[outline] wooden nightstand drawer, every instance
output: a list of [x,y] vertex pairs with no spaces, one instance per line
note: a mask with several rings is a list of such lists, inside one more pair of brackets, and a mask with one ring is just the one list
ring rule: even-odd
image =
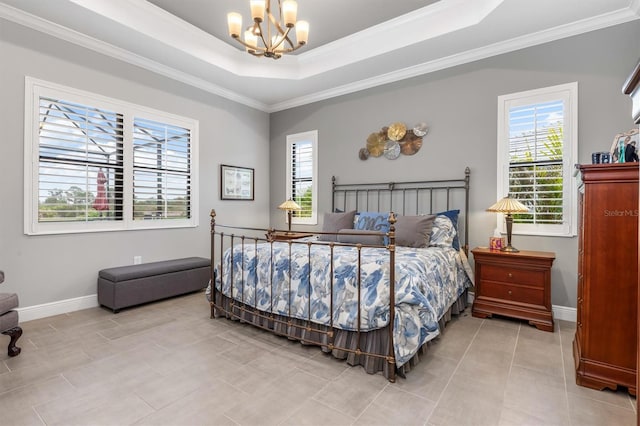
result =
[[483,280],[481,284],[483,297],[499,299],[506,301],[516,302],[540,306],[544,306],[544,290],[541,286],[540,288],[516,285],[500,283],[501,282],[485,281]]
[[504,282],[505,283],[535,286],[542,288],[544,287],[544,272],[540,271],[503,266],[499,266],[487,264],[483,266],[482,273],[483,279],[490,281]]

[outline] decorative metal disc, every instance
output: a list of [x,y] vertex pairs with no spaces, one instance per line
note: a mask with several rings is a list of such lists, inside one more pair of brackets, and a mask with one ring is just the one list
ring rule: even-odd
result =
[[428,132],[428,126],[423,122],[416,124],[413,129],[413,133],[417,136],[421,137],[425,136]]
[[375,133],[371,133],[367,139],[367,143],[366,148],[371,156],[378,157],[382,155],[384,151],[385,137],[381,133],[377,132]]
[[387,141],[385,145],[384,151],[384,155],[387,159],[394,160],[392,159],[397,159],[400,154],[400,146],[398,142],[396,141]]
[[370,154],[367,148],[361,148],[359,151],[359,156],[360,160],[364,160],[363,161],[368,159]]
[[406,125],[400,122],[397,122],[390,125],[387,131],[387,137],[392,141],[398,141],[402,139],[405,135],[406,131]]

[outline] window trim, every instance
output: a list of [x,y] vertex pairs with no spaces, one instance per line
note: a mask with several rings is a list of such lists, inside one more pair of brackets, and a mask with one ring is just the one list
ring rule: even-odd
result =
[[318,177],[318,151],[317,147],[318,143],[318,130],[314,130],[288,135],[286,138],[286,199],[292,198],[292,193],[291,189],[292,185],[292,148],[295,143],[311,141],[312,147],[312,206],[311,217],[306,218],[300,217],[292,217],[292,224],[309,225],[317,225],[317,209],[318,201],[317,197]]
[[[42,80],[25,76],[24,159],[24,235],[38,235],[155,229],[197,227],[199,223],[199,194],[198,173],[199,157],[198,149],[199,141],[199,121],[120,100]],[[52,97],[95,107],[107,109],[123,114],[123,169],[124,173],[123,190],[123,221],[71,222],[38,222],[39,142],[39,103],[41,97]],[[191,153],[190,175],[191,187],[190,212],[192,217],[188,219],[148,220],[133,220],[133,118],[144,118],[184,127],[190,129],[191,135],[190,145]]]
[[[577,235],[577,185],[573,171],[573,167],[578,157],[578,142],[577,138],[578,124],[578,82],[564,84],[498,96],[497,161],[497,180],[496,201],[508,195],[509,187],[509,107],[537,103],[554,99],[562,99],[565,107],[563,137],[564,135],[563,156],[563,215],[564,221],[563,225],[540,224],[516,224],[513,228],[513,234],[524,235],[564,237],[573,237]],[[503,214],[497,214],[496,227],[503,233],[507,233]]]

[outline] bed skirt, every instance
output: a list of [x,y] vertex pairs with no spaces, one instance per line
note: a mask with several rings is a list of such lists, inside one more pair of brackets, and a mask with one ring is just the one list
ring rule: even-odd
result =
[[[339,359],[345,359],[348,364],[352,366],[361,365],[367,373],[372,374],[380,372],[389,380],[389,363],[386,356],[389,352],[389,325],[384,328],[366,332],[349,331],[337,329],[313,323],[311,328],[308,321],[262,312],[237,301],[233,301],[219,292],[215,292],[216,298],[216,306],[222,306],[221,310],[212,305],[212,318],[224,317],[253,325],[304,344],[320,346],[323,351]],[[467,307],[467,291],[465,290],[438,322],[441,333],[454,314],[459,315]],[[407,373],[420,362],[420,356],[427,353],[429,342],[426,342],[410,360],[400,367],[395,367],[395,373],[403,377]],[[348,352],[337,348],[348,348]]]

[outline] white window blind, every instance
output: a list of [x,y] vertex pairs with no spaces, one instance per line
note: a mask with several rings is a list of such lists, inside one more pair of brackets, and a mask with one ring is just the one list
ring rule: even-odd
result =
[[26,77],[25,89],[25,233],[30,235],[60,233],[197,226],[197,162],[198,122],[193,120],[94,94]]
[[191,217],[190,204],[191,193],[190,188],[190,133],[189,129],[148,120],[136,118],[134,122],[133,148],[134,206],[133,220],[148,219],[186,219]]
[[[572,168],[577,156],[577,82],[563,85],[500,96],[498,104],[498,172],[497,193],[498,199],[508,195],[518,200],[529,208],[527,213],[513,215],[515,225],[512,232],[521,234],[567,236],[575,235],[576,221],[575,205],[576,187],[572,175]],[[498,227],[504,229],[504,218],[499,214]]]
[[564,103],[560,100],[514,107],[509,110],[509,153],[510,157],[509,170],[509,193],[528,207],[530,212],[525,214],[514,214],[514,223],[547,224],[562,224],[564,215],[563,196],[563,186],[564,112]]
[[317,153],[317,131],[311,131],[287,136],[287,198],[293,199],[301,208],[301,210],[293,212],[292,222],[302,224],[317,224]]
[[121,114],[57,99],[41,98],[39,102],[38,175],[38,220],[42,222],[81,222],[103,220],[122,220],[122,155],[123,127]]

